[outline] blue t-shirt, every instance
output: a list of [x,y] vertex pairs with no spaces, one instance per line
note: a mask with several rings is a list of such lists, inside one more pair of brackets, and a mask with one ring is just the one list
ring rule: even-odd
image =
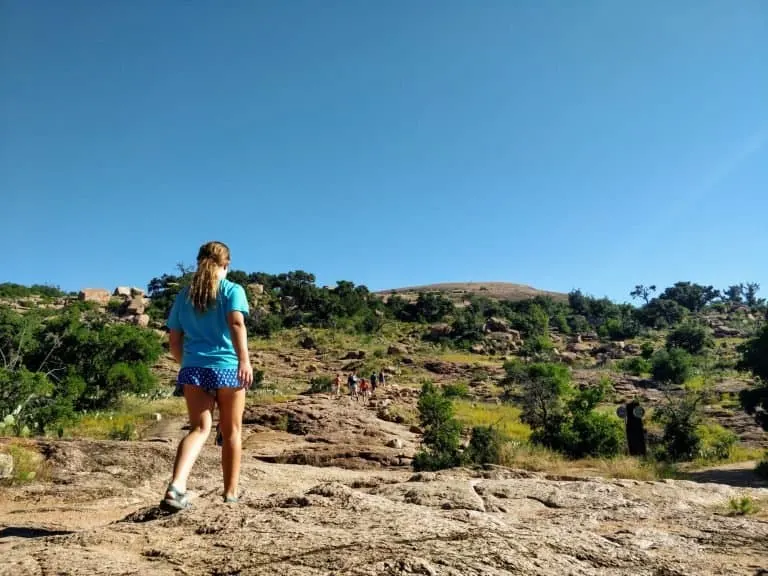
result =
[[224,279],[220,281],[216,304],[211,306],[202,314],[197,312],[188,297],[188,288],[183,288],[176,297],[170,312],[167,324],[169,329],[184,332],[182,367],[232,368],[238,366],[238,359],[232,341],[227,317],[230,312],[239,311],[248,315],[249,307],[243,286]]

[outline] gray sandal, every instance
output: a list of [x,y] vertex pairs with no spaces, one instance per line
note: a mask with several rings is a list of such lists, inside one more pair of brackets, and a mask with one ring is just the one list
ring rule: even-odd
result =
[[239,498],[234,496],[225,496],[224,498],[224,502],[226,503],[230,503],[235,504],[239,502]]
[[173,484],[169,484],[166,491],[166,497],[161,502],[161,508],[171,512],[176,512],[184,509],[189,506],[189,501],[186,493],[181,493]]

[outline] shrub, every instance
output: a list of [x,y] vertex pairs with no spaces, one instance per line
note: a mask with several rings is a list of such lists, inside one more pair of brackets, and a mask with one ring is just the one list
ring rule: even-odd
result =
[[587,456],[611,457],[621,453],[624,443],[624,431],[621,421],[614,416],[595,412],[596,405],[604,399],[608,385],[603,381],[599,386],[576,391],[570,385],[570,373],[567,367],[557,364],[533,364],[528,367],[523,393],[523,409],[521,420],[530,425],[533,431],[530,441],[561,452],[573,458],[579,458]]
[[137,432],[134,423],[125,423],[122,427],[114,428],[110,431],[109,438],[113,440],[117,440],[126,441],[134,440],[137,436]]
[[702,354],[711,343],[707,330],[701,325],[691,323],[687,323],[677,327],[668,334],[666,344],[668,349],[678,348],[684,350],[690,354],[695,355]]
[[675,398],[668,398],[666,404],[654,411],[654,419],[664,424],[662,442],[664,451],[659,455],[661,458],[676,461],[692,460],[699,455],[702,442],[699,432],[699,426],[701,419],[699,404],[702,398],[700,395],[688,393],[683,396]]
[[692,372],[692,360],[688,352],[679,348],[674,348],[670,350],[660,350],[654,354],[652,362],[652,373],[653,379],[659,382],[676,384],[681,385],[689,378]]
[[651,373],[652,365],[650,361],[641,357],[631,357],[620,362],[620,366],[623,371],[638,376]]
[[306,394],[330,393],[333,389],[334,379],[326,375],[311,378]]
[[490,464],[499,464],[504,440],[500,432],[494,426],[476,426],[472,428],[471,436],[467,452],[467,460],[475,464],[483,466]]
[[447,398],[466,398],[469,394],[469,388],[467,384],[463,382],[454,383],[443,385],[443,395]]
[[655,352],[655,349],[652,343],[648,342],[644,342],[641,346],[641,357],[646,360],[650,360],[653,356]]
[[727,460],[731,455],[734,447],[738,440],[738,436],[730,431],[717,424],[702,424],[697,427],[696,432],[700,439],[699,453],[698,457],[704,460],[712,461]]
[[751,515],[759,512],[760,508],[756,501],[749,496],[744,496],[740,497],[732,497],[729,501],[729,507],[732,515]]
[[768,430],[768,325],[766,325],[757,336],[738,347],[741,357],[737,365],[737,369],[751,372],[759,381],[753,386],[740,392],[740,402],[747,413],[753,416],[758,423],[766,430]]
[[583,412],[579,411],[575,413],[568,429],[563,434],[567,441],[564,450],[568,455],[574,458],[581,458],[589,456],[610,458],[622,452],[625,441],[625,435],[623,423],[614,415],[596,412],[591,409]]
[[415,470],[435,470],[453,467],[460,463],[459,445],[461,430],[461,425],[454,417],[454,411],[451,401],[438,391],[431,382],[425,382],[422,387],[418,402],[419,422],[424,434],[422,440],[424,448],[414,457],[413,466]]

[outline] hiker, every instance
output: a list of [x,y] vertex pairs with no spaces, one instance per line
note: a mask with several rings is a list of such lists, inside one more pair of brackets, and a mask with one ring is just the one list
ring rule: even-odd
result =
[[337,374],[334,381],[334,393],[336,397],[339,397],[341,393],[341,388],[342,378],[340,373],[337,373]]
[[355,395],[356,383],[356,379],[354,373],[350,373],[348,377],[347,382],[348,389],[350,396],[354,396]]
[[363,378],[360,383],[360,390],[363,403],[367,403],[368,399],[370,395],[370,388],[369,384],[367,380]]
[[379,387],[383,388],[385,384],[385,376],[383,370],[380,370],[379,373],[378,377],[378,381]]
[[371,375],[370,379],[371,389],[371,394],[374,394],[376,390],[377,386],[377,376],[374,370]]
[[226,279],[230,260],[230,249],[221,242],[208,242],[199,249],[196,269],[190,285],[179,292],[172,306],[167,323],[170,333],[170,350],[175,360],[181,365],[177,378],[177,389],[182,392],[186,402],[191,429],[179,444],[173,470],[173,475],[160,506],[169,511],[177,511],[188,507],[187,479],[211,431],[213,410],[218,403],[222,450],[222,464],[224,485],[223,498],[226,503],[236,503],[241,459],[241,430],[246,391],[253,383],[253,371],[248,354],[245,318],[249,310],[244,288]]

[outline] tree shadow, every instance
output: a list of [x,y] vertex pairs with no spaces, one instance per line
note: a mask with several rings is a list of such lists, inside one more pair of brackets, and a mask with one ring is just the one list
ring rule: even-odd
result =
[[768,488],[768,481],[761,478],[752,470],[748,469],[715,469],[709,470],[690,472],[683,475],[682,479],[688,480],[700,483],[712,483],[723,484],[739,488]]
[[31,539],[72,534],[72,531],[64,530],[54,530],[42,528],[28,527],[9,526],[0,530],[0,539],[14,537]]

